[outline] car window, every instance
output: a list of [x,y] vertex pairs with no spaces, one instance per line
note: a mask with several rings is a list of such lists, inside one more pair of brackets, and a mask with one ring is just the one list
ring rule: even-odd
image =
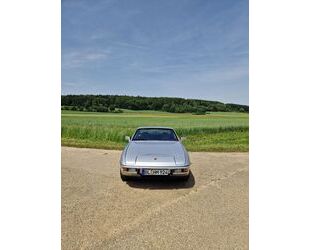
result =
[[151,129],[138,129],[133,137],[132,141],[146,140],[165,141],[178,141],[178,139],[175,133],[172,129],[153,129],[149,128]]

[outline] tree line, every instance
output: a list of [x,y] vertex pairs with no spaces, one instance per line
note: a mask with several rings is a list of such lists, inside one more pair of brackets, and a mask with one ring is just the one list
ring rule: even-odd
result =
[[208,112],[214,112],[218,111],[225,112],[249,112],[249,106],[245,105],[233,104],[230,103],[226,104],[216,101],[211,101],[195,99],[189,99],[169,97],[147,97],[137,96],[115,95],[61,95],[61,101],[62,109],[65,110],[92,111],[90,112],[122,112],[121,109],[140,110],[151,110],[164,111],[174,113],[185,113],[204,114]]

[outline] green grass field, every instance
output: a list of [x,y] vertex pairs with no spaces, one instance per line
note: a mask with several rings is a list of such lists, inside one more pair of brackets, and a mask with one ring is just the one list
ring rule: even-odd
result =
[[100,113],[67,111],[62,111],[62,120],[61,131],[62,145],[68,146],[93,148],[116,149],[123,149],[126,144],[124,139],[125,135],[132,135],[136,128],[142,126],[165,126],[175,128],[179,136],[187,137],[183,142],[188,151],[196,151],[241,152],[248,151],[249,137],[249,116],[245,113],[227,113],[215,112],[205,115],[180,114],[152,111],[133,111],[125,110],[125,113]]

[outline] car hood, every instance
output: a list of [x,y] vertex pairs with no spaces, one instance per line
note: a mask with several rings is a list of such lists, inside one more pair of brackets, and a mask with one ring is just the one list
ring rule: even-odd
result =
[[188,155],[183,146],[179,141],[131,141],[126,148],[124,152],[123,160],[126,165],[146,167],[159,166],[188,166],[189,162]]

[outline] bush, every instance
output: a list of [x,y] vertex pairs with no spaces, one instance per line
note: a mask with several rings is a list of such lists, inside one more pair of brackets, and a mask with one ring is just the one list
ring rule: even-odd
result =
[[115,113],[123,113],[123,110],[119,109],[117,109],[111,112]]
[[205,115],[205,112],[201,111],[197,111],[192,114],[196,115]]
[[108,108],[105,106],[98,106],[97,108],[96,106],[96,111],[99,112],[108,112]]
[[115,105],[111,105],[110,104],[109,109],[111,112],[115,111]]

